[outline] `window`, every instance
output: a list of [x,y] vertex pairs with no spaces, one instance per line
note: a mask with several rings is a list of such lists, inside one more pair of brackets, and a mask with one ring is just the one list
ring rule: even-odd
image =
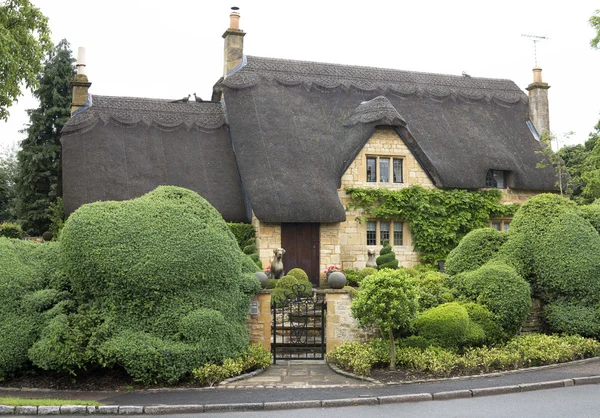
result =
[[[388,183],[392,182],[395,183],[403,183],[403,158],[381,157],[367,157],[367,182]],[[377,174],[377,167],[379,167],[379,177]]]
[[499,170],[489,170],[486,175],[486,187],[493,188],[506,188],[506,172]]
[[491,227],[499,231],[506,232],[508,231],[512,218],[507,218],[505,219],[491,219],[490,222],[490,227]]
[[377,181],[376,172],[376,166],[377,166],[376,162],[376,158],[371,157],[367,157],[367,182],[375,182]]
[[380,245],[384,245],[384,242],[390,242],[390,223],[388,222],[381,221],[380,224]]
[[396,246],[409,245],[404,243],[404,223],[401,221],[378,221],[374,220],[367,222],[366,240],[368,245],[383,245],[384,241],[388,241],[391,245]]
[[395,245],[403,245],[403,224],[400,222],[395,222],[394,224],[393,241]]
[[377,227],[377,223],[374,221],[368,221],[367,224],[367,245],[376,245],[377,241],[376,239]]

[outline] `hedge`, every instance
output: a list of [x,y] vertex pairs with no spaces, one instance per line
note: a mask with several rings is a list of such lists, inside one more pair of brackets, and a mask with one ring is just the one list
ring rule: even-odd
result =
[[550,303],[545,305],[543,310],[544,318],[547,324],[552,331],[560,333],[577,334],[586,337],[592,337],[596,338],[600,337],[600,313],[597,307],[593,306],[587,306],[575,303],[561,301]]
[[470,232],[460,241],[459,245],[450,252],[446,259],[445,268],[445,272],[450,275],[454,275],[462,272],[474,270],[482,266],[494,256],[502,245],[507,241],[509,235],[492,228],[480,228]]
[[[77,349],[83,351],[73,356],[83,360],[73,362],[66,358],[50,365],[44,363],[40,356],[33,356],[36,364],[53,370],[60,369],[75,372],[87,362],[123,367],[137,380],[146,383],[165,380],[171,382],[207,361],[220,361],[227,357],[234,357],[247,347],[248,339],[244,324],[251,298],[261,287],[251,271],[251,260],[242,253],[230,228],[215,209],[204,199],[190,190],[169,186],[162,186],[139,198],[120,202],[99,202],[82,206],[68,218],[62,232],[60,242],[66,276],[78,313],[69,313],[65,323],[73,323],[74,315],[83,315],[87,320],[81,330],[83,336]],[[64,327],[47,328],[38,348],[51,347],[56,351],[68,352],[70,343],[59,337]],[[221,333],[225,336],[223,345],[214,341]],[[92,312],[96,319],[86,317]]]
[[529,284],[517,274],[511,266],[497,262],[490,262],[476,270],[462,273],[453,277],[453,284],[457,295],[487,307],[494,315],[497,322],[503,329],[507,336],[515,335],[519,330],[531,307],[531,293]]
[[596,231],[600,233],[600,200],[597,201],[590,205],[581,206],[579,209],[582,216],[590,222],[592,226],[596,229]]

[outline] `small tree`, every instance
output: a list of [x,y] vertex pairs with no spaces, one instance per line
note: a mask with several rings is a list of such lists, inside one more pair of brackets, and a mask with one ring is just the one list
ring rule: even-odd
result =
[[387,268],[393,269],[397,269],[399,264],[395,254],[391,246],[388,241],[384,241],[382,249],[380,251],[380,256],[376,258],[377,268],[379,270]]
[[417,300],[417,291],[409,275],[403,270],[383,269],[372,275],[368,276],[361,282],[361,286],[356,296],[353,300],[351,309],[353,315],[363,325],[373,325],[379,328],[382,336],[389,338],[390,346],[390,370],[395,370],[396,354],[394,332],[406,333],[412,320],[416,315],[418,305]]
[[[554,142],[556,145],[556,149],[560,149],[560,141],[556,136],[546,132],[541,135],[540,140],[545,146],[542,151],[536,151],[537,154],[543,155],[547,158],[547,162],[541,162],[537,163],[536,168],[545,168],[551,165],[555,170],[557,178],[556,186],[558,186],[562,197],[566,191],[568,195],[571,192],[565,175],[567,171],[565,162],[558,153],[554,152],[552,146]],[[570,132],[564,135],[564,139],[567,139],[574,133]]]

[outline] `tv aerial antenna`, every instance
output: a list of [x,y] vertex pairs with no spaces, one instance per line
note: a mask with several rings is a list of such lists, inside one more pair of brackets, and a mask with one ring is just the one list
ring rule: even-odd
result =
[[533,41],[534,47],[534,55],[535,67],[539,66],[538,65],[537,60],[537,43],[543,40],[547,40],[550,39],[546,36],[542,36],[526,34],[522,34],[521,36],[524,37],[529,38]]

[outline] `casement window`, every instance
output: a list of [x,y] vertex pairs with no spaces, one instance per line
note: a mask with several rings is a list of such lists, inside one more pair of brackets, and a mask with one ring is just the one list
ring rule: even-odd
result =
[[367,156],[367,182],[376,183],[403,183],[403,159],[399,158],[376,156]]
[[366,242],[367,245],[383,245],[384,241],[388,241],[393,246],[400,246],[404,245],[404,222],[400,221],[376,220],[367,221]]
[[499,170],[489,170],[486,175],[486,187],[491,188],[498,188],[502,189],[507,187],[507,172]]
[[507,232],[509,228],[510,224],[512,220],[511,218],[505,218],[501,219],[491,219],[490,222],[490,227],[502,232]]

